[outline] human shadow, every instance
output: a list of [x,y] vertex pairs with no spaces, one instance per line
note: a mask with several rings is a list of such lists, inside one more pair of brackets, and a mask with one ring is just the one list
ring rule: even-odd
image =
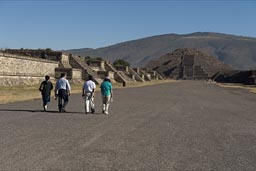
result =
[[61,114],[65,113],[70,114],[76,114],[91,115],[105,115],[101,113],[100,112],[90,113],[85,114],[85,112],[80,112],[70,111],[60,112],[56,110],[49,110],[45,111],[43,110],[39,110],[23,109],[0,109],[0,113],[1,111],[6,112],[24,112],[39,113],[57,113]]
[[35,110],[21,109],[0,109],[0,111],[5,111],[10,112],[14,111],[12,112],[45,112],[42,110]]
[[87,115],[106,115],[103,113],[98,112],[90,113],[85,114],[83,111],[83,114]]

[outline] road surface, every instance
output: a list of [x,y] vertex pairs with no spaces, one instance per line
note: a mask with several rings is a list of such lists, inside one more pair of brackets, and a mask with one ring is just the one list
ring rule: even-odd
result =
[[180,82],[135,88],[119,89],[114,91],[114,101],[110,107],[110,115],[101,114],[100,103],[100,93],[96,93],[96,114],[84,114],[83,102],[80,95],[71,95],[67,109],[68,113],[57,113],[57,102],[53,100],[47,113],[41,111],[41,100],[36,100],[9,104],[0,106],[0,170],[6,171],[23,170],[57,170],[152,170],[220,170],[224,171],[245,170],[256,170],[256,95],[243,90],[223,88],[216,85],[198,81],[182,81]]

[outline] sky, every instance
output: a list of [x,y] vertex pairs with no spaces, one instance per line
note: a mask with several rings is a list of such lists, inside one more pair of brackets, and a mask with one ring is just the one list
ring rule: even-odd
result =
[[174,33],[179,34],[185,34],[195,32],[215,32],[246,36],[252,37],[256,37],[256,1],[229,1],[231,0],[223,1],[218,0],[212,1],[197,1],[189,0],[185,1],[163,0],[107,0],[103,1],[95,0],[72,0],[25,0],[0,0],[0,48],[50,48],[56,50],[64,50],[78,48],[98,48],[112,45],[118,43],[141,38],[157,35]]

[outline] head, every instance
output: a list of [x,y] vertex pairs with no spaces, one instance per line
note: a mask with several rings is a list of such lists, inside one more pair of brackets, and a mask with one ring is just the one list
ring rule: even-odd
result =
[[88,80],[93,80],[93,76],[91,75],[89,75],[88,78]]
[[46,74],[45,79],[47,82],[50,78],[50,76],[48,75],[47,76]]
[[107,78],[104,78],[104,82],[105,81],[111,82],[109,77],[105,77]]
[[61,78],[66,78],[66,74],[65,73],[61,73]]

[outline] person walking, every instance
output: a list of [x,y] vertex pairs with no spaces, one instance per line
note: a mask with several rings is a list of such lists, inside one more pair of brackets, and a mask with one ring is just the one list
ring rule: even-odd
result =
[[84,82],[82,93],[82,97],[84,98],[85,104],[85,114],[88,114],[91,108],[91,113],[94,113],[95,111],[95,107],[94,103],[95,93],[96,85],[93,80],[93,77],[90,75],[89,74],[88,80]]
[[107,76],[101,84],[100,89],[101,87],[102,101],[102,113],[106,114],[107,115],[108,115],[109,105],[110,101],[113,100],[113,96],[112,85],[110,80]]
[[42,95],[43,107],[44,111],[47,111],[47,107],[49,106],[47,106],[50,101],[51,91],[53,88],[53,86],[50,80],[50,76],[46,75],[45,78],[46,79],[42,82],[41,83],[39,88],[39,92],[40,91]]
[[66,74],[64,73],[62,73],[61,76],[61,78],[57,81],[55,89],[55,99],[59,98],[58,99],[58,106],[59,112],[66,112],[65,108],[68,103],[70,94],[71,92],[71,88],[69,82],[66,78]]

